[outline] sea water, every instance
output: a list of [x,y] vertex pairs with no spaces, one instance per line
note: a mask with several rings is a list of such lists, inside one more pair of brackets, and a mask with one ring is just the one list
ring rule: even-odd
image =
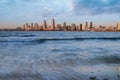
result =
[[0,34],[0,80],[120,80],[120,32],[73,32],[53,31],[1,31]]

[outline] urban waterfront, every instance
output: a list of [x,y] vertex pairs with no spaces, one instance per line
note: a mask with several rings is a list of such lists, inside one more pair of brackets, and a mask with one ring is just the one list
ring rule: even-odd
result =
[[0,29],[0,31],[85,31],[100,32],[120,32],[120,23],[116,23],[116,25],[112,26],[107,26],[101,25],[95,26],[93,22],[91,21],[92,22],[87,22],[87,21],[84,23],[80,23],[76,25],[75,23],[69,24],[66,23],[68,22],[63,22],[63,24],[60,24],[56,23],[55,19],[53,18],[50,23],[51,24],[47,24],[47,21],[45,20],[43,20],[42,24],[35,23],[31,22],[32,23],[26,23],[21,26],[22,27],[17,27],[13,29],[3,28],[5,29]]
[[120,80],[120,32],[76,32],[72,31],[68,32],[60,31],[0,31],[0,80]]

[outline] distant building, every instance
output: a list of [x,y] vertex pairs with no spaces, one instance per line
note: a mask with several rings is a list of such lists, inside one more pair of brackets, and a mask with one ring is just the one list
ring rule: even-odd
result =
[[106,31],[106,27],[101,25],[99,25],[99,27],[97,31]]
[[47,23],[45,19],[43,22],[43,30],[46,30],[47,28]]
[[24,30],[30,30],[30,27],[28,23],[27,22],[24,26],[23,24]]
[[38,23],[34,23],[34,30],[38,30],[39,26],[38,28]]
[[90,22],[90,29],[94,28],[93,27],[93,22]]
[[55,21],[56,20],[52,19],[51,26],[51,30],[55,30]]
[[23,29],[20,27],[18,27],[14,30],[18,30],[19,31]]
[[65,21],[63,24],[63,30],[67,31],[65,30],[67,30],[67,26]]
[[76,28],[77,31],[82,31],[82,24],[79,24]]
[[73,24],[71,24],[71,30],[74,31],[76,30],[76,26],[73,22]]
[[23,30],[25,30],[25,24],[23,24],[22,29]]
[[117,23],[117,30],[120,31],[120,23]]
[[67,26],[67,30],[70,31],[71,30],[71,26]]
[[88,22],[86,22],[85,28],[88,28]]
[[82,31],[82,24],[80,24],[80,26],[79,30]]
[[51,30],[51,25],[49,25],[47,30],[51,31],[49,30]]
[[25,25],[25,29],[26,31],[29,27],[28,23],[26,23]]
[[61,24],[57,24],[57,28],[56,28],[58,31],[61,30]]
[[33,30],[34,28],[33,23],[31,23],[30,29]]

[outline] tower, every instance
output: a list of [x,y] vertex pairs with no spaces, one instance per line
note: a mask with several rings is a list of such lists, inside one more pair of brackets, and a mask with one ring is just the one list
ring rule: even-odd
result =
[[94,28],[93,27],[93,22],[90,22],[90,29]]
[[37,30],[38,30],[38,23],[34,23],[34,29]]
[[63,30],[67,30],[66,22],[64,22],[63,25]]
[[30,29],[33,30],[33,23],[31,23]]
[[23,24],[22,30],[25,30],[25,24]]
[[52,19],[51,26],[51,30],[55,30],[55,21],[56,20]]
[[43,22],[43,29],[44,31],[47,27],[47,24],[45,19]]
[[88,22],[85,23],[85,27],[87,30],[88,26]]
[[117,23],[117,30],[120,31],[120,23]]
[[25,25],[26,28],[29,26],[27,22]]
[[76,30],[76,26],[73,22],[73,24],[71,24],[71,30],[74,31]]
[[80,31],[82,31],[82,24],[80,24]]

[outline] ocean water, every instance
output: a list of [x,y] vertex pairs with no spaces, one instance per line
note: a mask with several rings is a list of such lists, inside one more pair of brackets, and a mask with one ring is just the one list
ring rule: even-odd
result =
[[2,31],[0,33],[0,80],[120,80],[120,32],[72,32],[52,31]]

